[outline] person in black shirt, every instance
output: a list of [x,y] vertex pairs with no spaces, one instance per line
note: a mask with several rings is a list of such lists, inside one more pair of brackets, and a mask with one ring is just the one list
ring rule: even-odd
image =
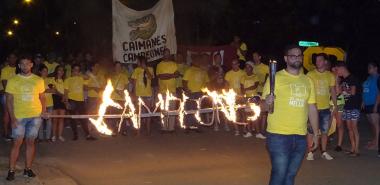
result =
[[359,89],[361,86],[359,82],[349,71],[345,63],[340,61],[337,65],[338,75],[342,77],[341,85],[342,93],[345,98],[345,104],[342,118],[346,123],[347,127],[349,131],[349,136],[351,144],[351,149],[348,154],[353,157],[359,156],[359,134],[357,124],[360,116],[361,98],[359,94]]

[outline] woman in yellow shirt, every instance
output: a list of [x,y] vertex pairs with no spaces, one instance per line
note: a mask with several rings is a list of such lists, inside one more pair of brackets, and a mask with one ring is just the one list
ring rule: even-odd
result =
[[[66,111],[66,106],[63,99],[64,93],[64,88],[65,70],[65,66],[59,66],[56,67],[54,71],[53,76],[51,83],[53,88],[53,96],[52,94],[53,100],[53,114],[56,115],[65,115]],[[53,118],[53,130],[52,128],[53,135],[52,139],[53,143],[57,139],[58,139],[63,142],[65,140],[62,135],[63,131],[64,122],[64,118]]]
[[[53,104],[52,93],[53,91],[51,85],[50,87],[50,83],[51,79],[48,76],[48,68],[44,65],[40,65],[39,69],[39,73],[40,77],[44,80],[45,88],[46,89],[44,94],[45,96],[46,110],[48,113],[52,113],[53,111]],[[43,119],[43,123],[40,128],[39,131],[39,135],[38,137],[40,142],[47,141],[51,139],[52,123],[52,119],[50,118],[46,119]]]
[[[138,67],[133,71],[131,78],[131,80],[133,88],[133,94],[136,96],[140,97],[145,103],[149,109],[152,107],[153,102],[151,82],[154,76],[153,68],[151,67],[147,67],[147,62],[146,58],[142,56],[138,56],[137,59],[137,63]],[[146,124],[147,128],[147,134],[150,135],[151,131],[150,126],[151,120],[148,116],[148,118],[143,118],[142,121],[143,124]],[[142,113],[146,113],[149,111],[145,108],[142,108]]]

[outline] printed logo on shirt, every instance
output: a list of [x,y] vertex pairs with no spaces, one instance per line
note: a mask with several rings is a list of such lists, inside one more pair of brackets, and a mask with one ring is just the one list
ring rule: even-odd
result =
[[307,94],[307,89],[305,85],[303,84],[290,84],[291,93],[291,97],[289,99],[289,105],[295,107],[304,107],[305,103],[305,101]]
[[327,86],[328,88],[328,82],[325,80],[317,80],[317,87],[316,85],[317,89],[316,87],[317,90],[316,91],[317,95],[327,95],[328,93],[329,92]]

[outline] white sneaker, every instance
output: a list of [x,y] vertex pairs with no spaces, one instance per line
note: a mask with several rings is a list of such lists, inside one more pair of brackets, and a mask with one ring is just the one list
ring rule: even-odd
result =
[[59,140],[62,142],[66,141],[65,140],[62,136],[59,136]]
[[261,139],[266,139],[266,138],[263,134],[259,133],[257,135],[256,133],[256,138]]
[[56,137],[54,136],[51,138],[52,142],[55,142],[56,141]]
[[251,132],[248,132],[243,135],[244,138],[248,138],[253,136]]
[[333,160],[334,158],[326,152],[323,152],[321,157],[324,159],[329,160]]
[[314,156],[312,152],[309,152],[307,155],[306,160],[310,161],[314,160]]
[[235,131],[235,136],[239,136],[239,134],[240,136],[239,131]]

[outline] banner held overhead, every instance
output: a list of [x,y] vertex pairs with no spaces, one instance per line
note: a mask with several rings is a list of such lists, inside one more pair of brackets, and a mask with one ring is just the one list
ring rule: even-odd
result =
[[172,0],[161,0],[155,4],[152,8],[142,11],[138,11],[128,8],[124,0],[112,0],[113,20],[113,56],[115,61],[119,61],[123,63],[136,63],[136,56],[141,55],[146,57],[149,61],[153,61],[162,58],[164,49],[169,48],[172,54],[177,53],[177,48]]

